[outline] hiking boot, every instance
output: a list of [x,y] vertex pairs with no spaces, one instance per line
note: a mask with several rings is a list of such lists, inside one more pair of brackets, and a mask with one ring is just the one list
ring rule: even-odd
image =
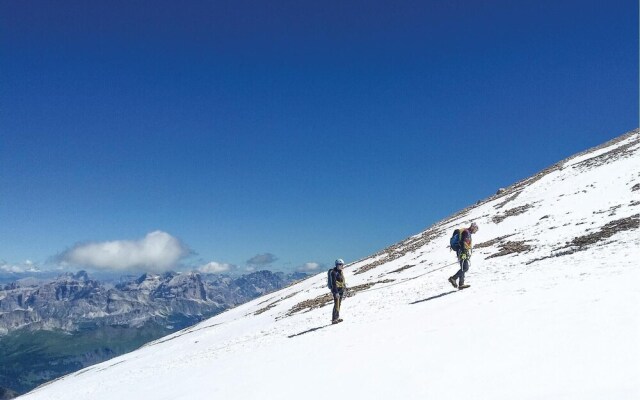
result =
[[335,319],[337,320],[334,320],[333,319],[332,324],[336,324],[341,322],[344,320],[340,319]]
[[468,284],[463,284],[459,286],[458,289],[460,290],[465,289],[470,287],[470,285]]
[[459,287],[458,286],[455,279],[453,278],[455,277],[449,277],[448,280],[452,285],[455,288]]

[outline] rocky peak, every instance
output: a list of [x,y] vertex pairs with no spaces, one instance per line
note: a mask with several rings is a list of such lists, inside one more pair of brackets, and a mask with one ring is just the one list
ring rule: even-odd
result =
[[166,275],[166,278],[153,293],[153,297],[168,298],[185,298],[201,300],[207,300],[206,288],[199,273],[190,272],[190,273]]
[[61,275],[54,280],[27,287],[14,283],[5,286],[0,292],[0,334],[27,326],[37,329],[45,322],[48,329],[74,330],[80,321],[84,324],[140,324],[152,317],[180,314],[190,316],[207,315],[244,302],[254,297],[284,286],[293,279],[283,274],[274,274],[268,271],[262,271],[237,278],[215,275],[203,276],[196,272],[179,273],[171,272],[160,275],[146,273],[136,278],[132,277],[112,288],[90,278],[85,271]]

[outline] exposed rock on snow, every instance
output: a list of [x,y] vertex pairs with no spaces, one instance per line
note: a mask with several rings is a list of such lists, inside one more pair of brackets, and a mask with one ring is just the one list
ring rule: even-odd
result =
[[590,234],[574,238],[566,247],[576,247],[580,250],[583,250],[588,246],[595,244],[609,238],[618,233],[630,230],[637,230],[640,226],[640,214],[636,214],[632,216],[609,222],[598,231]]
[[524,213],[532,207],[532,205],[531,204],[527,204],[525,205],[510,209],[506,211],[501,215],[497,215],[492,217],[492,221],[497,224],[500,223],[509,217],[519,215]]
[[485,258],[490,260],[491,258],[500,257],[515,253],[519,253],[528,251],[532,249],[532,246],[527,244],[523,241],[513,242],[509,241],[504,243],[499,244],[500,251]]

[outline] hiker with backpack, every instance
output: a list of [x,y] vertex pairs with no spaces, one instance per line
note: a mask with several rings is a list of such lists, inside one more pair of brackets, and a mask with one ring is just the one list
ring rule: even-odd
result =
[[[478,227],[476,223],[472,222],[469,228],[463,228],[455,230],[450,240],[450,248],[456,252],[460,268],[456,274],[448,278],[448,280],[454,288],[463,289],[470,287],[470,285],[464,283],[465,277],[465,273],[469,270],[472,245],[472,234],[474,234],[478,231]],[[457,284],[456,280],[460,280]]]
[[344,262],[341,258],[335,261],[335,268],[329,269],[328,272],[328,286],[333,296],[334,304],[332,315],[332,325],[344,321],[339,318],[340,307],[347,288],[343,272]]

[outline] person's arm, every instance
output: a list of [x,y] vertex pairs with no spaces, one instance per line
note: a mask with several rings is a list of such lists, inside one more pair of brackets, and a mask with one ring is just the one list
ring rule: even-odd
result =
[[335,269],[331,271],[332,289],[332,293],[336,294],[338,290],[337,283],[337,275]]

